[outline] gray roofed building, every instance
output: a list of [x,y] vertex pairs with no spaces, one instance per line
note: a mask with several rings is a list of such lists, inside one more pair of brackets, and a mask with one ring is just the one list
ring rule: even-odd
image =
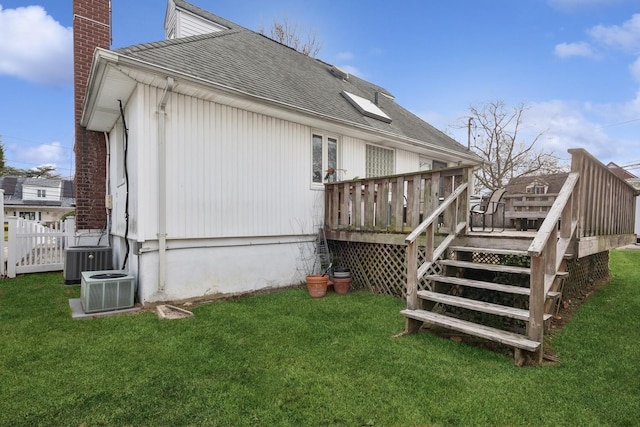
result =
[[1,176],[0,181],[0,186],[4,191],[4,206],[5,216],[20,216],[45,222],[55,221],[65,214],[73,210],[75,205],[75,200],[72,180],[67,180],[43,178],[33,178],[9,176]]

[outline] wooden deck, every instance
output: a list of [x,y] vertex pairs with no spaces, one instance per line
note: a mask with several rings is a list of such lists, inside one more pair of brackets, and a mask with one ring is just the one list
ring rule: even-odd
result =
[[[470,183],[473,171],[470,166],[368,179],[325,184],[325,227],[327,239],[362,249],[362,254],[352,253],[345,262],[373,289],[379,287],[370,276],[376,276],[378,282],[401,280],[407,308],[401,312],[407,319],[406,332],[417,332],[425,321],[514,346],[518,365],[527,359],[539,364],[542,358],[545,322],[558,302],[568,273],[566,258],[581,259],[636,242],[634,227],[636,190],[584,150],[569,150],[572,156],[572,169],[562,189],[553,199],[538,230],[520,231],[511,229],[488,231],[469,231]],[[525,333],[497,329],[472,320],[483,317],[471,314],[471,321],[460,318],[459,310],[509,318],[526,323]],[[494,304],[480,294],[487,293],[503,295],[495,298],[504,303]],[[514,306],[504,305],[509,300]]]

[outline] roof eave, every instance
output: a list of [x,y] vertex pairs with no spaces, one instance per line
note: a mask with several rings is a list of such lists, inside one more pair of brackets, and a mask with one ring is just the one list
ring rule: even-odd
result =
[[[165,77],[173,77],[176,81],[180,80],[219,91],[237,97],[279,109],[282,109],[315,119],[319,119],[333,123],[339,126],[357,130],[366,134],[379,137],[401,145],[429,150],[459,162],[465,162],[476,165],[480,164],[482,160],[472,152],[459,151],[444,147],[425,141],[407,137],[396,133],[379,129],[360,123],[353,122],[339,117],[324,114],[291,104],[256,95],[212,81],[164,67],[133,57],[101,49],[96,52],[89,87],[96,91],[95,84],[103,79],[106,74],[102,68],[106,69],[109,64],[132,68],[145,72]],[[91,122],[84,116],[96,113],[89,108],[96,108],[88,95],[83,116],[83,124]]]
[[87,85],[87,89],[80,125],[94,131],[110,131],[121,113],[118,107],[118,100],[125,104],[136,86],[136,81],[123,75],[116,67],[120,60],[121,56],[113,51],[97,48],[94,54],[91,70]]

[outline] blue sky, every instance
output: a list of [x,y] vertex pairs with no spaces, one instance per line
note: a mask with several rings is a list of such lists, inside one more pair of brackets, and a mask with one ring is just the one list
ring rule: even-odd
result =
[[[305,29],[314,29],[323,46],[318,57],[384,87],[396,96],[397,102],[466,145],[468,132],[461,126],[466,123],[470,106],[502,99],[509,106],[526,105],[525,126],[532,135],[544,131],[539,147],[554,151],[561,159],[568,159],[567,148],[584,148],[605,163],[612,161],[624,165],[640,161],[640,3],[636,0],[415,0],[383,1],[285,0],[191,0],[193,4],[253,30],[285,18]],[[72,0],[0,1],[0,132],[8,164],[24,169],[52,163],[62,175],[73,175]],[[165,0],[113,0],[113,48],[160,40],[164,37]],[[631,171],[640,176],[640,168]]]

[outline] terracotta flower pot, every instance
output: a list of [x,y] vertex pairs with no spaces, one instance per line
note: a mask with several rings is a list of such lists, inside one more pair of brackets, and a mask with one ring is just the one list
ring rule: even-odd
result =
[[334,289],[337,294],[344,294],[348,293],[352,279],[350,277],[344,278],[333,277],[333,283]]
[[315,275],[306,276],[306,281],[309,294],[313,298],[321,298],[325,296],[327,291],[327,285],[329,280],[329,276]]

